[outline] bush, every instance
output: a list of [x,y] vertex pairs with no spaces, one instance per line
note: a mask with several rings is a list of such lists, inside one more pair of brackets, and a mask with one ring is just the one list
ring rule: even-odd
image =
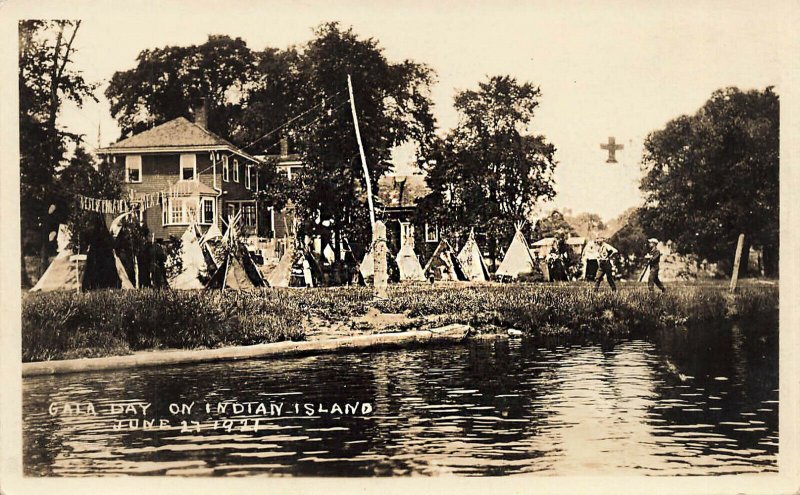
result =
[[31,293],[24,298],[22,313],[22,335],[23,361],[34,361],[103,355],[118,355],[146,349],[173,348],[187,349],[228,345],[265,343],[283,340],[300,340],[304,338],[299,305],[284,294],[272,291],[250,293],[227,291],[179,291],[143,289],[135,291],[97,291],[79,294],[71,293]]

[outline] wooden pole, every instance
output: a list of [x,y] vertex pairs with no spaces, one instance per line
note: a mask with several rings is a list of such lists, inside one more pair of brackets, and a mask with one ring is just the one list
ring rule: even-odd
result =
[[360,133],[354,100],[351,77],[349,73],[347,78],[349,95],[355,131],[361,159],[362,166],[365,177],[367,197],[370,213],[371,228],[374,232],[375,216],[370,178]]
[[743,233],[739,235],[735,255],[733,267],[733,271],[730,284],[729,292],[732,294],[736,291],[741,258],[744,242],[744,235]]
[[379,221],[374,224],[373,245],[373,252],[374,272],[373,281],[376,291],[376,296],[383,299],[387,298],[388,272],[387,261],[386,231],[386,227],[383,222]]

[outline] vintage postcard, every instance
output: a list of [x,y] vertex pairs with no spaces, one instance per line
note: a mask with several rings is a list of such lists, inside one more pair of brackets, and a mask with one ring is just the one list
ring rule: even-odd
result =
[[797,2],[469,2],[243,1],[225,2],[0,2],[3,38],[0,113],[3,215],[2,493],[287,492],[532,491],[546,493],[796,493],[800,488],[797,461],[797,197]]

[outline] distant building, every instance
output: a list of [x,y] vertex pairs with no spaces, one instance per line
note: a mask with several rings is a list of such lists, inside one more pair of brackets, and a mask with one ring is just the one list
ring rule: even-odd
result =
[[390,249],[396,253],[402,245],[403,240],[414,233],[412,229],[419,229],[420,235],[414,236],[422,241],[422,246],[418,241],[416,248],[418,253],[426,253],[435,249],[439,242],[439,232],[437,226],[425,223],[416,225],[417,202],[429,194],[430,190],[426,183],[425,176],[421,174],[409,174],[407,175],[389,175],[381,177],[378,181],[377,193],[378,203],[377,207],[381,213],[379,217],[384,221],[387,227],[387,238]]
[[98,154],[105,157],[124,171],[123,194],[135,200],[163,192],[163,201],[142,210],[141,220],[157,239],[165,239],[172,235],[179,237],[194,218],[204,231],[214,225],[223,231],[228,216],[242,212],[242,219],[239,225],[244,234],[257,235],[258,220],[255,195],[258,189],[258,166],[260,161],[224,139],[207,130],[204,109],[199,109],[194,124],[182,116],[98,150]]

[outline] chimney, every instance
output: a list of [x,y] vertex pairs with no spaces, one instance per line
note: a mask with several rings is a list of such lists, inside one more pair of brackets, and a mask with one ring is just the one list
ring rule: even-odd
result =
[[280,141],[280,154],[283,158],[284,157],[288,156],[288,140],[286,137],[282,137]]
[[194,107],[193,111],[195,124],[196,124],[204,129],[207,129],[207,111],[206,98],[201,98],[199,104]]

